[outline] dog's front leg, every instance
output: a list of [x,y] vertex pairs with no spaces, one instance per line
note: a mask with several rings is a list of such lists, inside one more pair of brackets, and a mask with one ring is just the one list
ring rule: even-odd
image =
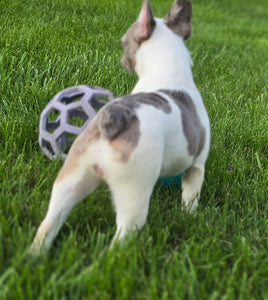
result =
[[203,182],[204,178],[204,167],[202,166],[193,166],[186,170],[184,176],[182,180],[182,205],[184,209],[189,211],[190,212],[194,212],[197,208]]

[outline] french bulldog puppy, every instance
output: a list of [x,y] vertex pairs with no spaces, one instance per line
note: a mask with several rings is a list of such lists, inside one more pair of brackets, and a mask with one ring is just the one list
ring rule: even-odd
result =
[[154,18],[150,5],[148,0],[144,1],[138,20],[132,25],[122,39],[124,53],[122,63],[131,71],[137,73],[139,79],[131,94],[115,99],[104,106],[81,134],[77,137],[70,150],[66,160],[54,183],[47,213],[39,228],[31,248],[31,253],[38,254],[42,248],[49,248],[64,222],[74,206],[91,193],[104,181],[110,188],[116,213],[117,229],[113,240],[123,239],[129,231],[141,228],[146,222],[151,194],[159,177],[175,175],[184,171],[182,182],[182,207],[192,213],[197,207],[202,185],[204,179],[205,163],[208,155],[210,142],[210,128],[209,119],[200,94],[194,82],[191,69],[192,61],[184,42],[191,34],[192,4],[187,0],[175,0],[167,16],[162,19]]

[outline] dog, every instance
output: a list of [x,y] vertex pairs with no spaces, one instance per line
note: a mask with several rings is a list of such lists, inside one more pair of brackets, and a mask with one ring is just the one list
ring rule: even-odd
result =
[[191,34],[192,3],[187,0],[175,0],[167,16],[162,19],[154,17],[148,0],[144,0],[141,11],[137,20],[122,38],[123,56],[122,62],[125,67],[138,75],[138,81],[131,94],[120,97],[106,104],[73,143],[66,160],[54,183],[47,213],[38,230],[31,248],[31,253],[38,254],[42,248],[48,249],[74,206],[91,193],[104,181],[110,188],[116,213],[116,231],[113,241],[122,240],[129,232],[142,228],[146,221],[151,194],[159,176],[171,176],[184,172],[182,183],[182,208],[193,213],[197,208],[204,176],[206,160],[208,156],[210,144],[210,129],[209,118],[201,96],[194,82],[191,69],[192,61],[184,42]]

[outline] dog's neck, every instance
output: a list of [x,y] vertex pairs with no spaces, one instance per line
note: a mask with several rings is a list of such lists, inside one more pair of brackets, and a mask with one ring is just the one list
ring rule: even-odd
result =
[[[170,29],[164,24],[162,19],[155,19],[156,23],[155,29],[151,37],[141,45],[136,54],[136,65],[135,70],[138,75],[139,79],[132,93],[143,91],[150,91],[165,88],[171,89],[186,88],[186,87],[190,88],[195,86],[194,83],[191,69],[192,61],[189,53],[184,43],[182,38],[170,31]],[[164,33],[169,30],[169,35]]]

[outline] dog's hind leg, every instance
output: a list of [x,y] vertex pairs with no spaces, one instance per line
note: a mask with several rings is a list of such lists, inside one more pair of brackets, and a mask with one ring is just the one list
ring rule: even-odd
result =
[[117,229],[113,241],[124,238],[128,232],[138,229],[142,228],[146,221],[149,205],[151,193],[152,193],[153,185],[152,185],[145,190],[135,184],[129,184],[126,186],[116,186],[113,193],[114,203],[116,211],[116,221]]
[[198,205],[198,201],[200,196],[202,186],[204,178],[204,167],[202,166],[193,166],[188,169],[185,172],[184,176],[182,180],[182,204],[183,208],[191,212],[195,211]]
[[64,222],[74,206],[95,189],[101,183],[101,178],[92,172],[81,159],[77,158],[79,163],[75,166],[72,165],[73,161],[67,159],[60,172],[53,186],[51,197],[48,210],[46,216],[39,227],[36,235],[30,250],[31,254],[38,254],[42,248],[46,249],[49,248],[54,238],[55,238]]
[[146,221],[149,207],[150,198],[159,173],[159,167],[151,167],[146,170],[145,168],[135,166],[131,168],[127,167],[122,169],[120,179],[108,182],[113,195],[113,200],[116,213],[116,221],[117,229],[112,244],[117,240],[123,239],[129,232],[142,228]]

